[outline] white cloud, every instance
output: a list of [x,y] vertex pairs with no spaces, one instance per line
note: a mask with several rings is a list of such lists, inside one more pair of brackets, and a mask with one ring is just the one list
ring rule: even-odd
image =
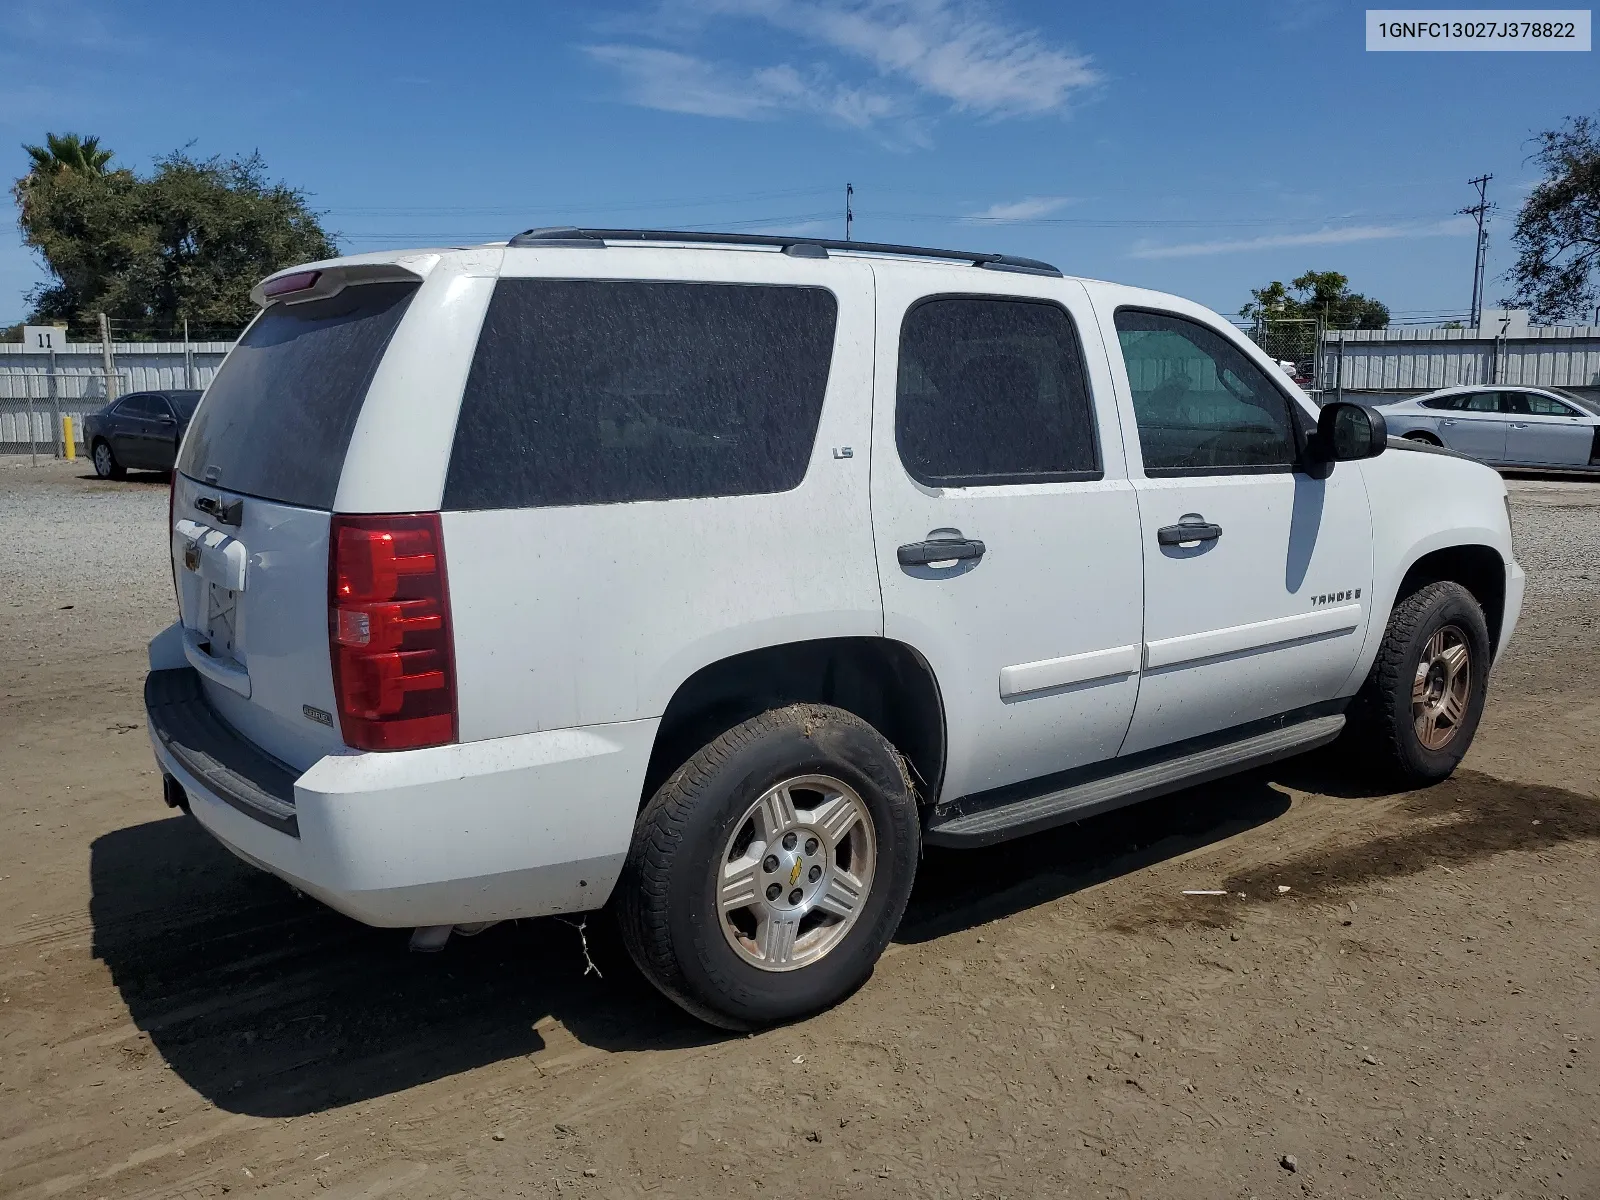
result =
[[1163,246],[1146,244],[1137,246],[1129,253],[1132,258],[1157,259],[1239,253],[1302,246],[1343,244],[1377,240],[1460,235],[1475,228],[1471,221],[1460,217],[1427,225],[1394,225],[1331,227],[1301,234],[1273,234],[1244,239],[1228,239]]
[[[1039,32],[1007,22],[982,0],[665,0],[662,8],[636,21],[631,39],[584,47],[587,54],[621,73],[629,102],[662,110],[739,119],[760,119],[791,111],[819,115],[865,130],[897,123],[902,141],[925,142],[928,100],[942,102],[950,109],[992,119],[1063,112],[1070,97],[1102,80],[1088,57],[1048,43]],[[801,38],[826,61],[807,61],[791,49],[786,61],[757,66],[732,66],[713,47],[735,20],[767,29],[788,45]],[[839,80],[852,71],[868,80],[855,86]],[[640,44],[639,38],[668,43],[672,48]]]
[[705,116],[760,121],[790,110],[822,115],[861,129],[895,115],[898,105],[892,98],[869,90],[841,85],[816,72],[808,76],[788,64],[741,71],[686,53],[653,47],[614,44],[583,47],[591,58],[616,69],[623,78],[628,100],[643,107]]
[[1088,57],[1047,45],[1037,31],[1013,26],[993,14],[992,6],[967,0],[699,0],[707,9],[755,16],[869,63],[886,77],[904,79],[919,90],[949,100],[956,108],[984,115],[1036,114],[1060,110],[1071,93],[1101,81]]
[[781,236],[801,236],[815,234],[838,234],[842,236],[842,217],[833,220],[811,219],[790,223],[779,223],[759,226],[748,231],[759,234]]
[[1030,196],[1017,201],[996,203],[979,212],[970,214],[963,219],[970,222],[1001,223],[1026,221],[1045,217],[1073,202],[1072,197],[1034,197]]

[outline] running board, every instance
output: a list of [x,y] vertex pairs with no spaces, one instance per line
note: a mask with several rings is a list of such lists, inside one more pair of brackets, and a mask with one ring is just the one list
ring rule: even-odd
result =
[[966,848],[989,845],[1081,819],[1286,758],[1332,742],[1345,726],[1345,716],[1337,714],[1317,717],[1236,741],[1006,803],[962,813],[960,800],[947,808],[951,815],[943,816],[936,808],[923,834],[926,844]]

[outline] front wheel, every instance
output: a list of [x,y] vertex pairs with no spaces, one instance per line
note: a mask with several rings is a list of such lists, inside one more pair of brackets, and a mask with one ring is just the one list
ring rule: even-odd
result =
[[1463,585],[1443,580],[1426,586],[1397,602],[1370,673],[1352,709],[1352,740],[1374,757],[1381,769],[1403,784],[1415,786],[1442,780],[1454,770],[1469,749],[1485,704],[1491,653],[1486,622],[1481,607]]
[[656,987],[696,1017],[724,1028],[745,1030],[806,1015],[835,1003],[866,981],[904,913],[918,860],[920,831],[916,801],[897,750],[870,725],[842,709],[795,704],[748,720],[707,744],[664,783],[640,816],[617,894],[621,931],[632,958]]

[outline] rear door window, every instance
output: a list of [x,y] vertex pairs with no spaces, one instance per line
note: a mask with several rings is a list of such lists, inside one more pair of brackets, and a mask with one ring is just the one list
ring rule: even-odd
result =
[[830,369],[837,309],[833,293],[813,287],[674,282],[502,279],[495,288],[465,388],[444,494],[444,507],[457,510],[598,504],[782,492],[799,486],[810,460]]
[[1101,470],[1092,409],[1077,331],[1066,311],[1054,303],[1009,298],[939,297],[918,302],[906,315],[901,330],[896,401],[896,440],[901,461],[912,478],[932,487],[951,487],[1050,482],[1099,478]]
[[413,283],[377,283],[351,286],[326,299],[270,306],[244,334],[206,393],[185,440],[178,470],[189,477],[227,489],[303,507],[331,509],[348,447],[371,378],[418,285]]

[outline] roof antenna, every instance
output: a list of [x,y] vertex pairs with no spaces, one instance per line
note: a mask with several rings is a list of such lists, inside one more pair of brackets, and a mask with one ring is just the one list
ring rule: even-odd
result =
[[853,211],[851,205],[851,200],[853,196],[853,185],[847,181],[845,207],[845,241],[852,240]]

